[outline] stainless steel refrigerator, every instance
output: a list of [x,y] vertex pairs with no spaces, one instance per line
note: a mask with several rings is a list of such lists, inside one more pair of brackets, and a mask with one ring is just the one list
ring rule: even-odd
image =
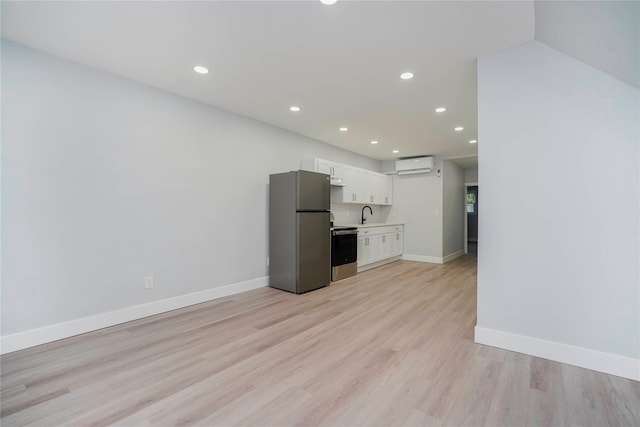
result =
[[270,286],[276,288],[299,294],[317,289],[329,285],[330,281],[330,180],[329,175],[305,171],[292,171],[290,172],[270,175],[269,200],[269,244]]

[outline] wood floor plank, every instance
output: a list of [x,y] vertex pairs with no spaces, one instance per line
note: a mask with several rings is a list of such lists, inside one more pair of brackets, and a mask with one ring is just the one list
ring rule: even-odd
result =
[[529,398],[527,402],[527,420],[526,425],[531,426],[544,426],[571,425],[571,419],[570,415],[579,409],[576,407],[571,407],[567,404],[565,383],[562,374],[562,365],[558,363],[546,360],[542,361],[532,357],[531,367],[538,370],[543,369],[545,371],[534,375],[544,377],[545,389],[540,391],[536,381],[530,383],[530,389]]
[[525,425],[527,420],[527,414],[526,409],[530,391],[529,385],[530,383],[531,357],[520,354],[514,354],[509,357],[501,357],[501,368],[495,389],[490,391],[493,395],[485,422],[486,425],[520,426]]
[[1,422],[3,426],[154,426],[189,425],[212,426],[422,426],[485,425],[490,426],[559,425],[640,426],[640,383],[634,381],[473,343],[473,331],[476,320],[476,257],[465,256],[443,265],[401,261],[372,269],[308,294],[296,295],[269,288],[258,289],[6,355],[0,358]]

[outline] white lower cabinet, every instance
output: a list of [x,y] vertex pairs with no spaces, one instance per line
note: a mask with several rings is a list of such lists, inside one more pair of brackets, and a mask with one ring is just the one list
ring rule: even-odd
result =
[[394,226],[370,227],[358,228],[358,269],[373,264],[377,265],[382,264],[386,261],[392,261],[403,253],[403,225],[396,225]]
[[391,236],[388,232],[379,236],[379,243],[380,251],[379,255],[380,259],[383,259],[388,258],[391,256],[390,247]]
[[403,251],[403,231],[395,231],[389,235],[390,241],[390,256],[395,256],[402,255]]
[[373,254],[373,242],[369,236],[358,236],[358,246],[357,250],[358,256],[358,265],[363,264],[371,263],[374,257]]

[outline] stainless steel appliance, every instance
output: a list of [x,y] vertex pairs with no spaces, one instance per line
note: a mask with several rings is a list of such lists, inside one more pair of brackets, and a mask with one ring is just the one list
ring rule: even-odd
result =
[[332,273],[331,281],[337,281],[355,275],[357,272],[357,227],[334,227],[332,230],[332,246],[331,259]]
[[329,285],[330,281],[330,193],[330,177],[326,174],[304,171],[290,172],[270,175],[269,205],[270,225],[269,248],[270,286],[279,289],[299,294],[317,289]]

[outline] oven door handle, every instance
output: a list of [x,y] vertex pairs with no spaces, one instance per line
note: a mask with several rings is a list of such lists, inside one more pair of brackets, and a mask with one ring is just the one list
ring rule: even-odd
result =
[[337,230],[332,232],[334,236],[341,235],[349,235],[353,234],[353,235],[357,234],[357,230]]

